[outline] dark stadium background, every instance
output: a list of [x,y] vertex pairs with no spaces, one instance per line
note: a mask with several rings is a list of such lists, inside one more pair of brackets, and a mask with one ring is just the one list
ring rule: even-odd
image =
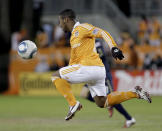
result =
[[[48,1],[42,0],[15,0],[1,0],[0,3],[0,8],[1,6],[0,13],[0,38],[1,42],[0,55],[0,92],[3,92],[8,89],[8,75],[9,57],[9,53],[11,49],[11,36],[13,32],[20,31],[21,27],[22,27],[23,21],[27,21],[25,23],[26,28],[30,29],[29,30],[29,39],[34,39],[36,33],[40,28],[41,18],[45,15],[46,15],[44,12],[44,8],[48,8],[49,7],[44,7],[50,2],[55,5],[59,4],[59,0],[46,0]],[[125,0],[121,2],[120,0],[114,0],[115,3],[119,8],[126,16],[130,17],[130,7],[129,0]],[[92,0],[83,0],[85,4],[85,8],[89,9],[91,5]],[[52,13],[56,15],[60,10],[61,12],[61,8],[56,11],[55,13],[56,9],[53,13],[52,11],[48,14]],[[39,7],[34,7],[33,8],[34,4]],[[71,5],[70,8],[74,8]]]

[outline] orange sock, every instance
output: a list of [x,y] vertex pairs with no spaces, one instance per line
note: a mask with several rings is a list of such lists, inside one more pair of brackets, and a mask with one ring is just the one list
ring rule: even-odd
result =
[[138,98],[138,95],[134,92],[130,91],[126,92],[119,92],[115,91],[117,92],[113,92],[108,95],[107,98],[105,105],[105,107],[110,106],[114,106],[112,105],[118,104],[122,102],[126,101],[133,98]]
[[64,79],[58,78],[53,81],[53,82],[56,88],[61,94],[62,95],[63,95],[68,102],[70,106],[74,106],[76,104],[76,100],[73,94],[72,93],[70,86],[70,84]]

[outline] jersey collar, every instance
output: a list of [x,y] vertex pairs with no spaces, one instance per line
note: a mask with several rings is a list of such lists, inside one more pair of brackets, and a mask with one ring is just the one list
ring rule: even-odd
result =
[[80,23],[81,22],[76,22],[74,26],[73,25],[72,33],[73,31]]

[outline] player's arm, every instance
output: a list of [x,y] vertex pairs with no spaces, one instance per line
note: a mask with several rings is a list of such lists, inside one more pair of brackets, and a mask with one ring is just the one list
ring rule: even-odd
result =
[[122,60],[124,57],[122,52],[117,46],[117,45],[110,34],[106,31],[97,27],[95,27],[89,31],[89,34],[91,37],[100,38],[104,39],[110,48],[112,53],[112,56],[116,59]]

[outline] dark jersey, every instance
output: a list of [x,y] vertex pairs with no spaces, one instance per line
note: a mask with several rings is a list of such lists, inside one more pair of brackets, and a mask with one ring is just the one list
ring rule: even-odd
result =
[[108,87],[109,89],[109,93],[113,91],[113,89],[112,76],[110,71],[108,62],[104,49],[103,45],[102,40],[98,39],[96,41],[96,48],[97,52],[99,55],[105,67],[106,71],[106,78],[105,83]]

